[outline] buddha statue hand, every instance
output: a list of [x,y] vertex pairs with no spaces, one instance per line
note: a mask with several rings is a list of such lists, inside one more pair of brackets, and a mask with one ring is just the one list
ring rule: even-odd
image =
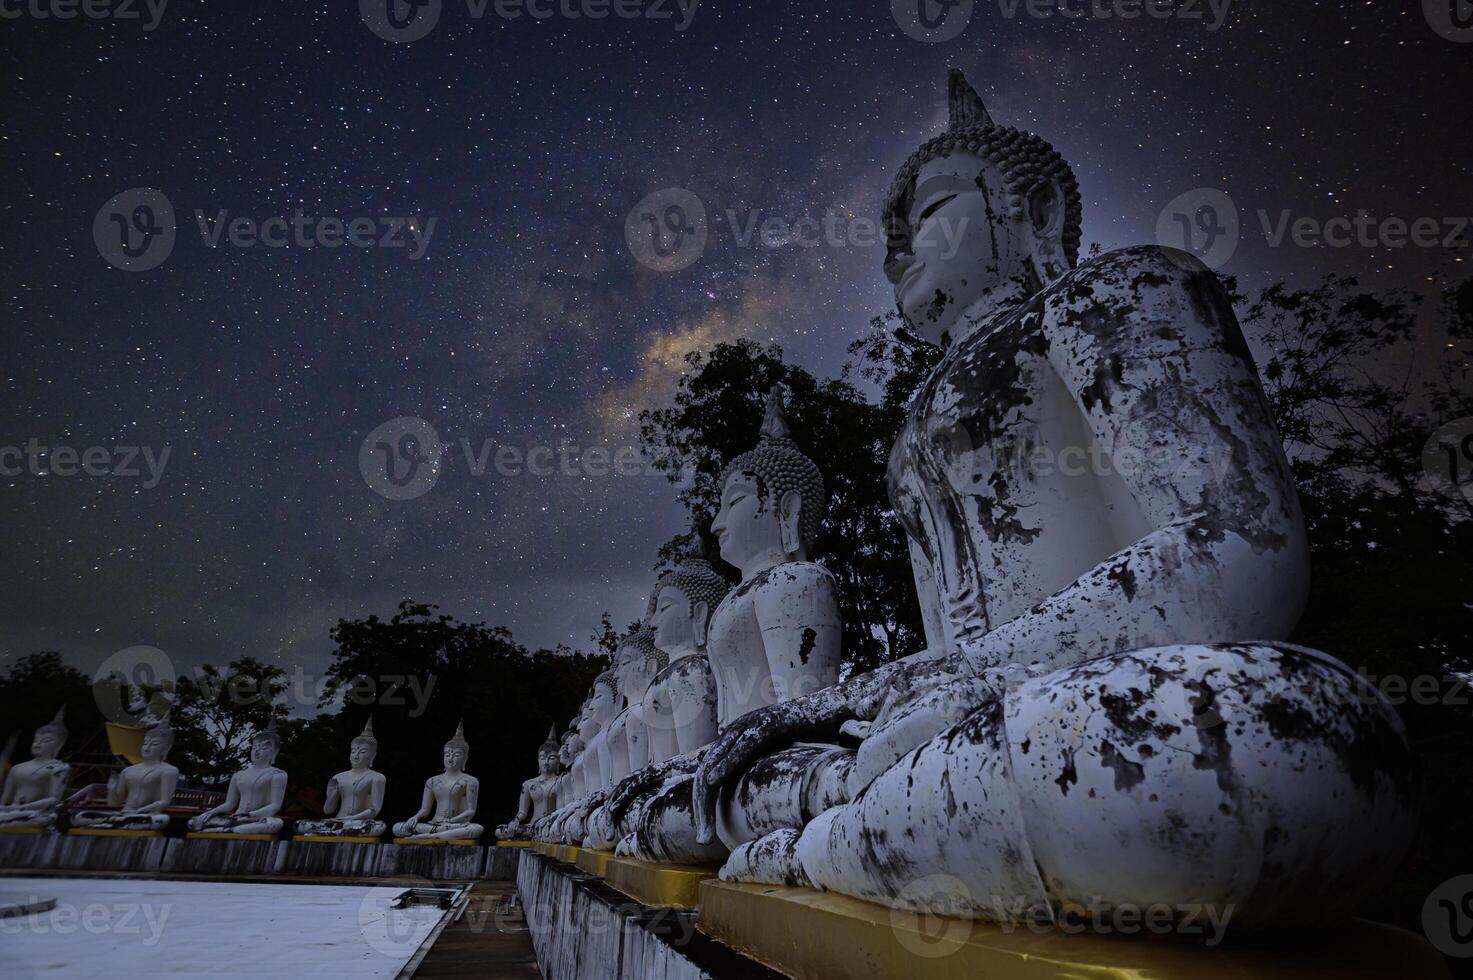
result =
[[618,784],[610,794],[607,809],[610,818],[616,823],[623,818],[631,807],[660,788],[670,776],[687,775],[695,772],[705,751],[704,747],[700,750],[646,766],[632,773]]
[[749,712],[732,722],[706,750],[693,780],[693,808],[696,824],[696,840],[702,844],[710,844],[716,839],[716,811],[719,792],[723,785],[739,778],[760,756],[803,740],[832,741],[845,722],[858,717],[857,704],[863,702],[879,705],[869,681],[857,684],[852,680],[809,695],[785,701]]

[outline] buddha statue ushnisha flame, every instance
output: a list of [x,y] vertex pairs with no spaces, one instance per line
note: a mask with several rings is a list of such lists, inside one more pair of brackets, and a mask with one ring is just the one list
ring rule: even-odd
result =
[[[722,874],[741,881],[800,882],[899,908],[990,918],[1057,917],[1067,906],[1231,906],[1235,926],[1289,925],[1341,917],[1389,878],[1411,836],[1411,763],[1403,729],[1387,701],[1333,657],[1286,643],[1308,594],[1309,555],[1297,492],[1252,359],[1219,279],[1189,255],[1152,246],[1110,252],[1077,266],[1081,206],[1075,180],[1061,156],[1039,137],[996,124],[960,73],[951,73],[951,125],[906,160],[886,201],[887,274],[910,329],[945,352],[914,398],[889,460],[890,497],[910,539],[928,651],[730,721],[700,762],[693,803],[702,841],[721,835],[736,847]],[[760,839],[730,840],[717,808],[748,773],[793,742],[836,737],[840,729],[863,740],[855,753],[823,763],[843,799],[808,796]],[[1063,466],[1074,455],[1100,465]]]

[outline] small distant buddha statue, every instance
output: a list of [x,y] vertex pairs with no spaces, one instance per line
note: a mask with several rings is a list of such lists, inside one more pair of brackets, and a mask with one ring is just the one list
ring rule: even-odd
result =
[[386,824],[378,818],[385,796],[386,776],[372,769],[378,747],[370,715],[361,734],[350,742],[350,768],[333,776],[327,785],[323,809],[325,819],[297,821],[296,831],[299,835],[338,837],[382,837]]
[[601,789],[602,771],[598,754],[588,748],[623,707],[623,698],[619,692],[615,671],[611,668],[598,675],[591,687],[585,711],[580,715],[579,730],[580,740],[583,746],[573,764],[577,784],[581,789],[581,795],[572,803],[560,825],[558,838],[562,843],[580,844],[586,833],[586,819],[593,809],[602,804],[606,793]]
[[463,723],[458,723],[454,736],[445,744],[443,754],[444,772],[426,780],[421,806],[414,816],[394,826],[394,836],[414,840],[449,839],[479,840],[483,832],[482,826],[473,822],[478,803],[479,780],[463,771],[470,751],[463,730]]
[[[711,526],[724,561],[738,569],[742,578],[711,613],[706,630],[706,652],[715,686],[717,723],[724,729],[755,710],[829,687],[838,680],[841,634],[837,581],[825,567],[809,560],[826,504],[822,474],[790,436],[780,389],[768,394],[758,446],[730,461],[723,474],[721,503]],[[722,808],[723,824],[738,828],[723,841],[697,841],[690,775],[668,775],[657,795],[645,804],[633,835],[615,849],[645,860],[686,864],[710,862],[724,857],[732,844],[785,823],[799,803],[786,789],[780,799],[762,791],[770,777],[757,772]],[[783,772],[820,772],[824,762],[840,752],[833,745],[794,745],[770,764]],[[629,806],[648,787],[627,782],[617,806]],[[683,755],[678,770],[694,770],[700,756]],[[699,663],[688,666],[685,680],[700,683]],[[697,713],[688,744],[704,736]],[[677,644],[678,624],[666,626],[667,643]],[[817,791],[824,800],[832,795],[825,783]]]
[[578,741],[577,728],[586,704],[586,699],[574,716],[559,742],[558,755],[560,770],[553,788],[554,809],[534,822],[532,836],[534,840],[549,841],[553,840],[553,828],[564,814],[565,810],[579,795],[572,770],[572,765],[581,746]]
[[255,733],[250,742],[250,761],[247,767],[234,774],[229,782],[225,802],[188,820],[189,830],[197,832],[248,834],[276,834],[283,828],[283,821],[277,815],[283,804],[288,781],[286,772],[273,766],[282,744],[274,717],[265,729]]
[[65,795],[71,767],[57,758],[69,737],[64,720],[64,705],[51,721],[35,731],[31,748],[32,759],[12,767],[0,792],[0,829],[42,828],[54,826]]
[[[1228,908],[1235,928],[1308,926],[1342,917],[1391,877],[1410,841],[1415,809],[1410,748],[1394,708],[1338,659],[1287,643],[1308,595],[1309,550],[1295,483],[1251,354],[1221,280],[1189,254],[1147,245],[1079,261],[1081,205],[1076,179],[1061,155],[1039,136],[997,124],[959,71],[949,77],[950,124],[902,165],[885,204],[886,273],[910,330],[945,353],[912,399],[889,461],[890,499],[910,539],[929,650],[825,689],[731,719],[700,761],[694,802],[702,841],[762,829],[723,823],[723,807],[762,771],[761,793],[801,800],[782,827],[737,847],[721,874],[734,880],[801,883],[901,909],[1007,921],[1015,907],[1060,916],[1070,907]],[[807,776],[770,766],[796,739],[836,737],[842,730],[862,740],[850,759],[824,768],[843,777],[842,800],[811,791]],[[1057,465],[1075,454],[1095,466]]]
[[179,776],[178,768],[165,761],[175,737],[166,712],[160,720],[145,732],[140,749],[141,761],[111,775],[108,782],[109,803],[118,810],[81,810],[70,814],[70,822],[75,826],[91,828],[159,830],[167,828],[170,819],[164,811],[172,801]]
[[556,800],[555,789],[558,779],[560,745],[553,725],[537,753],[538,775],[525,781],[522,785],[517,813],[512,821],[496,828],[496,836],[502,840],[520,840],[528,837],[534,824],[553,810]]

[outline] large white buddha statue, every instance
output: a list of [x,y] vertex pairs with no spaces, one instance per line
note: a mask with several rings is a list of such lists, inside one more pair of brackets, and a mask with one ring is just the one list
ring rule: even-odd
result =
[[307,836],[345,837],[381,837],[385,831],[385,824],[379,817],[386,791],[386,776],[372,769],[378,748],[370,715],[362,732],[350,742],[350,768],[333,776],[327,785],[323,807],[324,819],[297,821],[296,834]]
[[170,819],[164,811],[172,801],[179,776],[179,770],[165,759],[173,744],[175,736],[166,714],[144,733],[140,749],[141,761],[110,776],[108,782],[108,799],[115,810],[83,810],[72,812],[69,819],[72,825],[89,828],[159,830],[167,828]]
[[463,732],[463,723],[458,723],[456,731],[443,748],[443,772],[426,780],[419,810],[411,818],[394,825],[394,836],[414,840],[479,840],[483,832],[482,826],[474,822],[479,796],[479,780],[463,771],[469,757],[469,746]]
[[572,765],[579,795],[566,810],[560,823],[557,838],[561,843],[580,844],[586,834],[586,822],[590,813],[603,802],[605,794],[601,788],[602,778],[601,761],[597,753],[589,748],[623,707],[623,699],[619,691],[615,670],[610,668],[596,677],[579,720],[579,741],[582,747]]
[[70,766],[57,759],[69,736],[64,721],[65,710],[64,705],[51,721],[35,730],[31,747],[32,759],[15,766],[10,770],[0,791],[0,830],[50,827],[54,825],[64,799],[71,771]]
[[[656,646],[654,630],[645,625],[632,631],[616,650],[615,679],[624,706],[590,745],[589,751],[598,753],[599,761],[598,791],[607,799],[608,793],[633,770],[648,765],[650,732],[644,717],[644,700],[651,681],[668,663],[668,656]],[[614,826],[602,802],[586,818],[583,846],[610,851],[617,841]]]
[[530,835],[533,826],[556,807],[556,788],[559,778],[559,743],[554,726],[549,730],[547,738],[537,750],[538,775],[525,781],[521,788],[517,812],[512,821],[496,828],[496,837],[502,840],[522,840]]
[[1410,840],[1413,766],[1399,718],[1379,694],[1333,657],[1286,643],[1307,597],[1309,557],[1296,489],[1248,347],[1218,277],[1186,254],[1149,246],[1108,253],[1077,266],[1081,208],[1075,178],[1061,156],[1038,136],[995,124],[959,72],[951,74],[949,127],[905,162],[886,201],[887,273],[911,330],[946,353],[915,397],[890,459],[891,500],[910,537],[931,649],[925,654],[730,721],[701,762],[694,798],[703,841],[723,832],[717,813],[728,793],[794,739],[834,736],[842,727],[865,738],[842,772],[848,802],[827,805],[790,780],[812,815],[737,848],[722,874],[747,881],[796,881],[896,907],[997,919],[1023,908],[1232,906],[1234,926],[1287,925],[1340,917],[1387,880]]
[[532,839],[542,841],[552,841],[554,827],[565,814],[566,808],[575,800],[581,798],[572,768],[581,747],[577,732],[580,720],[587,706],[586,697],[561,738],[558,751],[560,771],[554,786],[554,809],[533,823]]
[[273,765],[282,743],[273,718],[266,728],[254,734],[250,742],[250,763],[232,776],[227,789],[226,799],[219,805],[190,819],[188,824],[189,830],[198,832],[248,834],[276,834],[283,828],[283,821],[277,815],[283,805],[287,784],[287,773]]
[[[754,710],[828,687],[837,681],[841,638],[836,581],[824,567],[809,560],[826,502],[820,470],[790,439],[780,391],[769,394],[758,446],[730,462],[721,478],[722,498],[711,528],[718,541],[722,559],[740,570],[741,582],[723,597],[710,616],[705,648],[715,685],[717,723],[724,728]],[[649,861],[692,864],[718,860],[728,852],[724,842],[696,840],[690,773],[700,756],[686,753],[622,785],[613,804],[617,813],[631,806],[657,782],[658,791],[644,803],[633,834],[621,841],[616,851]],[[723,810],[724,818],[744,828],[753,823],[764,830],[783,824],[766,813],[791,801],[775,800],[760,792],[739,792]],[[822,763],[840,750],[816,743],[791,747],[780,763],[783,772],[821,771]],[[756,791],[770,778],[765,776],[750,785]]]

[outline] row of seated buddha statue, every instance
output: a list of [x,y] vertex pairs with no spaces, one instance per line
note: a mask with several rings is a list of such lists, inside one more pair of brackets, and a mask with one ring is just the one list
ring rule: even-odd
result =
[[[1220,279],[1190,255],[1151,245],[1079,260],[1081,199],[1072,169],[1037,135],[998,125],[958,71],[949,76],[949,125],[903,164],[885,203],[886,271],[910,334],[944,351],[913,397],[888,461],[892,507],[908,535],[927,648],[840,682],[841,626],[834,576],[809,559],[826,504],[820,471],[788,434],[780,399],[770,397],[759,445],[727,466],[712,531],[740,582],[729,591],[710,563],[690,557],[656,583],[647,621],[621,645],[614,668],[597,679],[563,740],[546,744],[509,834],[597,847],[648,862],[722,863],[721,878],[825,889],[892,907],[985,919],[1056,916],[1068,907],[1231,906],[1240,927],[1302,925],[1341,918],[1389,879],[1410,842],[1415,805],[1406,733],[1390,704],[1336,658],[1288,643],[1308,594],[1308,540],[1296,488],[1249,348]],[[1080,469],[1039,463],[1074,453],[1108,464]]]
[[[167,712],[143,734],[139,761],[108,778],[108,808],[78,808],[65,814],[73,827],[124,830],[162,830],[170,824],[166,810],[174,799],[180,771],[166,760],[174,739]],[[282,742],[274,721],[249,740],[249,763],[231,777],[222,803],[187,820],[189,831],[274,836],[283,830],[286,822],[278,815],[284,803],[288,775],[274,764]],[[62,815],[71,768],[58,757],[68,738],[63,711],[34,733],[31,759],[12,768],[0,790],[0,830],[55,828]],[[379,838],[388,829],[379,816],[386,788],[386,776],[372,769],[378,746],[370,718],[361,734],[350,741],[350,768],[334,775],[326,787],[323,819],[297,820],[294,831],[302,836],[337,838]],[[420,810],[392,828],[396,837],[411,840],[480,839],[483,828],[474,822],[479,793],[479,780],[463,771],[470,751],[461,724],[444,747],[443,772],[426,780]]]

